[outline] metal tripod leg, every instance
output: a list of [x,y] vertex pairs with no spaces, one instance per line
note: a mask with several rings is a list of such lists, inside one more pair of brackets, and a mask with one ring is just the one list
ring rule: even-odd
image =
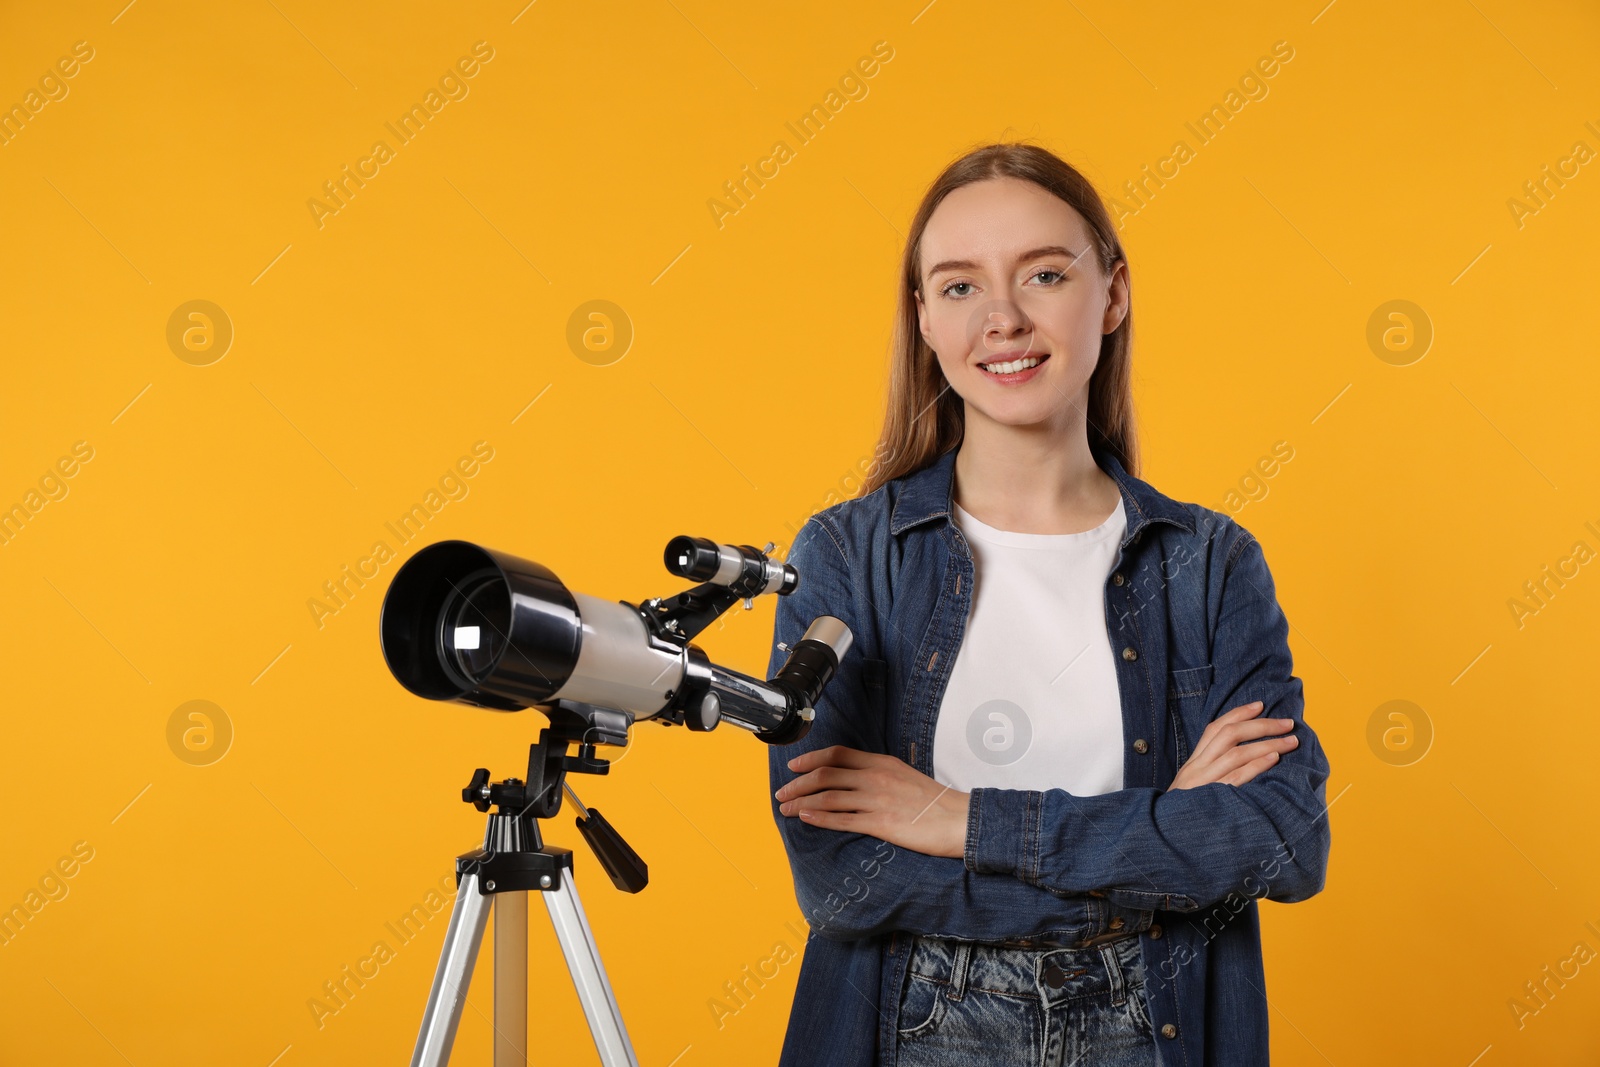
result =
[[[492,904],[495,912],[494,1067],[522,1067],[527,1063],[528,943],[528,891],[512,890],[485,896],[480,891],[477,871],[462,873],[440,959],[410,1067],[444,1067],[448,1062]],[[569,869],[557,887],[542,893],[603,1067],[638,1067],[638,1063]]]
[[410,1067],[443,1067],[447,1063],[467,996],[469,982],[475,966],[492,900],[479,892],[478,875],[469,871],[460,878],[449,925]]
[[557,888],[542,893],[601,1060],[605,1067],[638,1067],[638,1063],[611,986],[576,890],[575,880],[568,873]]

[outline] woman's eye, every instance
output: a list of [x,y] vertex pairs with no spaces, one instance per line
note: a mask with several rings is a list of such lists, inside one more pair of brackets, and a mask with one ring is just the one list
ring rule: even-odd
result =
[[[964,287],[968,289],[972,288],[972,283],[960,281],[947,284],[939,291],[945,296],[963,297],[970,294],[964,292],[955,292],[953,291]],[[1036,279],[1042,275],[1050,275],[1054,277],[1042,283],[1050,286],[1056,284],[1065,276],[1063,271],[1046,268],[1034,273],[1031,277]]]

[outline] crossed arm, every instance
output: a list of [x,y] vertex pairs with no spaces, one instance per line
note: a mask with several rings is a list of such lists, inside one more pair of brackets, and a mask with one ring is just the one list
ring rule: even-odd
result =
[[[862,681],[860,656],[852,649],[819,702],[814,726],[806,740],[768,752],[775,816],[792,862],[800,904],[822,936],[850,939],[893,930],[980,940],[1043,935],[1081,922],[1081,894],[1094,892],[1124,906],[1196,911],[1257,880],[1269,900],[1301,900],[1321,890],[1329,841],[1323,798],[1327,759],[1303,715],[1301,683],[1292,673],[1286,626],[1260,546],[1244,531],[1227,580],[1214,642],[1215,675],[1207,706],[1231,709],[1212,718],[1172,785],[1079,797],[1062,790],[950,789],[886,753],[886,710],[872,702]],[[845,561],[834,539],[815,517],[798,534],[788,558],[803,574],[800,589],[779,601],[775,639],[792,645],[814,616],[833,613],[859,633],[847,593],[825,604],[826,590],[850,589]]]

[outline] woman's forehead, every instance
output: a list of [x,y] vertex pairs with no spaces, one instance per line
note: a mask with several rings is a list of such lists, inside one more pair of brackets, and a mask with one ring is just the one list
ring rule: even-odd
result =
[[1089,240],[1089,229],[1083,217],[1066,202],[1033,183],[1017,179],[992,179],[961,187],[948,195],[930,217],[919,246],[922,272],[925,277],[933,267],[950,260],[968,261],[985,266],[993,264],[1007,267],[1036,249],[1058,245],[1078,254]]

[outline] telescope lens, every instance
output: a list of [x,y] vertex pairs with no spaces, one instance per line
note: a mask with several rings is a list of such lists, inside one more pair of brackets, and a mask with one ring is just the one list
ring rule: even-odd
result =
[[540,564],[462,541],[449,540],[424,547],[399,568],[385,596],[379,624],[384,656],[393,676],[412,693],[428,699],[454,701],[502,711],[515,711],[544,703],[570,681],[579,658],[583,629],[576,599],[552,572]]
[[467,686],[475,686],[486,679],[503,654],[510,625],[510,598],[506,584],[497,571],[484,571],[470,576],[454,588],[445,602],[438,631],[443,647],[443,662],[459,673]]

